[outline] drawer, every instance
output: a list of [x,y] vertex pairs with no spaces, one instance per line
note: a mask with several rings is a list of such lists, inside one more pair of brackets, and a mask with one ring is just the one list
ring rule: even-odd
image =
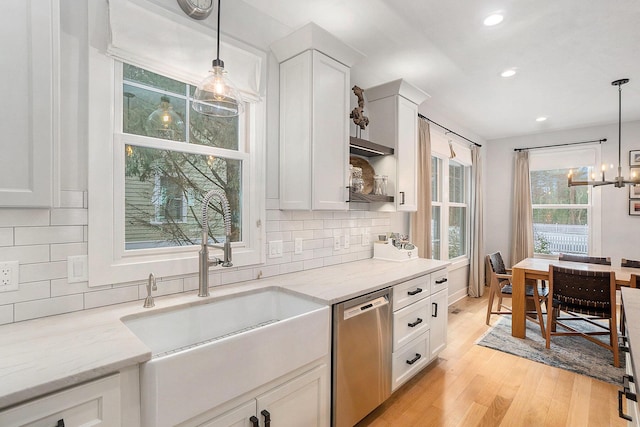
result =
[[448,273],[447,269],[444,269],[431,273],[431,293],[434,294],[448,287]]
[[424,331],[426,332],[393,354],[392,369],[392,391],[394,391],[411,378],[429,363],[429,331]]
[[401,283],[393,287],[393,311],[398,310],[412,303],[427,297],[431,294],[431,280],[430,275],[427,274]]
[[430,326],[431,312],[430,298],[423,298],[422,300],[394,312],[393,317],[393,351],[396,351],[428,330]]
[[37,399],[4,411],[0,411],[0,425],[4,427],[49,427],[58,425],[61,419],[66,426],[101,426],[108,427],[121,425],[120,388],[119,374],[97,380]]

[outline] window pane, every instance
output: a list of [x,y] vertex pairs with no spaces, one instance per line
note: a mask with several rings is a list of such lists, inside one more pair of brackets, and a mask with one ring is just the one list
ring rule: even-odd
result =
[[440,206],[432,206],[431,234],[432,236],[432,259],[441,259],[440,249],[441,243],[441,216],[440,214],[441,210]]
[[152,72],[126,63],[123,66],[123,74],[124,80],[142,84],[149,87],[159,89],[181,95],[186,95],[186,84]]
[[[242,236],[241,229],[241,172],[242,166],[241,161],[194,154],[184,153],[127,145],[125,155],[125,249],[136,249],[201,244],[201,200],[209,190],[217,188],[222,189],[228,198],[231,211],[231,223],[232,241],[240,241]],[[224,224],[220,204],[214,199],[209,206],[209,236],[215,242],[225,242]]]
[[[534,171],[530,172],[532,204],[589,204],[587,186],[568,187],[568,177],[569,169],[556,169],[554,170],[544,170]],[[588,168],[584,167],[579,169],[573,169],[573,176],[575,180],[584,180],[588,179]]]
[[453,161],[451,161],[449,165],[449,201],[455,203],[465,203],[464,172],[465,167]]
[[238,150],[239,142],[239,117],[211,117],[205,116],[191,109],[190,114],[190,142],[196,144],[204,145],[233,150]]
[[184,118],[186,114],[186,99],[167,95],[153,91],[125,84],[123,86],[123,132],[133,134],[153,137],[177,141],[186,141],[185,124]]
[[431,157],[431,183],[432,197],[432,201],[441,201],[440,194],[440,181],[439,179],[440,175],[439,171],[440,167],[440,160],[435,157]]
[[449,260],[466,254],[466,207],[449,207]]
[[534,253],[555,254],[562,252],[565,253],[588,254],[588,212],[586,208],[577,209],[567,208],[550,209],[540,208],[533,208]]

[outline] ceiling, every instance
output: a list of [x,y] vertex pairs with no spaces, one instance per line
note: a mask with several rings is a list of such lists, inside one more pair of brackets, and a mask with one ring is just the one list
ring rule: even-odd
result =
[[[609,84],[614,80],[627,77],[632,81],[623,87],[623,121],[640,120],[640,1],[636,0],[485,0],[241,0],[223,5],[223,14],[243,13],[245,26],[254,33],[256,44],[269,43],[312,21],[364,54],[366,58],[352,67],[352,81],[365,88],[403,77],[432,96],[421,107],[421,111],[428,111],[433,107],[485,140],[540,132],[616,122],[618,113],[617,88]],[[481,21],[496,10],[504,14],[504,21],[493,27],[485,27]],[[514,67],[518,74],[509,78],[500,77],[500,72]],[[534,120],[544,115],[549,119],[540,123]]]

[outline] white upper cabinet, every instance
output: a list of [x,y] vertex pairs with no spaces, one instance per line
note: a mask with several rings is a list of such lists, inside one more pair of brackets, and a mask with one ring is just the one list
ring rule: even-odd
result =
[[379,164],[381,169],[376,168],[376,172],[389,175],[388,193],[394,196],[396,210],[409,212],[417,210],[417,166],[418,128],[418,106],[430,96],[403,80],[397,80],[365,90],[365,94],[367,101],[366,105],[370,120],[369,129],[369,139],[377,143],[394,148],[395,152],[395,163],[391,158],[382,160]]
[[287,210],[348,210],[349,118],[350,66],[360,55],[314,24],[309,24],[286,38],[274,44],[272,49],[280,64],[280,208]]
[[57,110],[55,106],[58,89],[59,11],[58,0],[23,0],[3,3],[3,10],[0,16],[0,59],[1,67],[6,73],[0,85],[3,100],[0,104],[0,114],[3,131],[0,147],[2,154],[0,158],[0,207],[50,207],[53,203],[53,190],[58,186],[54,174],[54,147],[57,129]]

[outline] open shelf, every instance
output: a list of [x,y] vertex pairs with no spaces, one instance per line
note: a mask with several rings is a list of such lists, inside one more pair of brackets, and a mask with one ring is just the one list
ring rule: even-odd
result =
[[350,193],[350,202],[370,203],[373,202],[393,202],[395,197],[387,195],[381,195],[367,194],[357,193],[350,190],[349,195]]
[[350,137],[350,153],[353,154],[365,157],[369,157],[390,155],[394,155],[394,149],[392,148],[359,138],[354,137]]

